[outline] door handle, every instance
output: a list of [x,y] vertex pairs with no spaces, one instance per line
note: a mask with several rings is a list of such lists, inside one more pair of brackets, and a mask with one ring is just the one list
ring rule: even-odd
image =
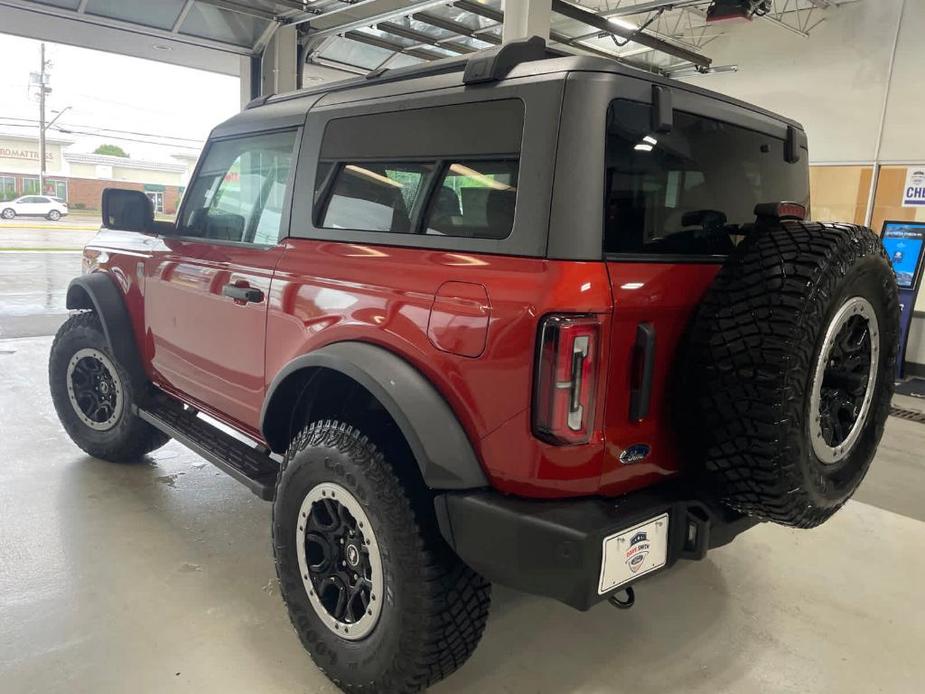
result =
[[242,286],[232,283],[228,283],[222,287],[222,294],[232,299],[236,302],[243,303],[247,303],[251,302],[256,303],[262,302],[264,298],[264,293],[260,289],[247,286]]
[[656,331],[653,324],[646,322],[637,325],[636,337],[633,353],[629,419],[633,422],[639,422],[646,418],[649,412],[651,399],[655,360]]

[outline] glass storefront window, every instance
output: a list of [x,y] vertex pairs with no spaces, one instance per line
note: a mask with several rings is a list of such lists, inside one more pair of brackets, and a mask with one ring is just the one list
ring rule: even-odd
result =
[[146,191],[145,193],[153,203],[154,211],[158,213],[164,213],[164,196],[163,192],[155,191]]
[[41,193],[38,177],[23,177],[22,182],[22,195],[37,195]]
[[45,194],[57,197],[64,201],[67,201],[67,182],[62,180],[53,180],[46,179],[45,184]]
[[6,201],[14,199],[17,197],[15,176],[0,176],[0,201]]

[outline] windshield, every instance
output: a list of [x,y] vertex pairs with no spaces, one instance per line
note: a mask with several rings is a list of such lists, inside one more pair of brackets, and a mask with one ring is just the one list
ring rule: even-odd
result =
[[726,255],[738,240],[738,225],[755,221],[754,206],[761,202],[792,201],[809,207],[808,174],[805,151],[799,163],[788,163],[784,157],[784,139],[709,118],[675,110],[671,133],[652,133],[650,105],[618,99],[609,107],[606,150],[605,251],[609,253],[692,255]]

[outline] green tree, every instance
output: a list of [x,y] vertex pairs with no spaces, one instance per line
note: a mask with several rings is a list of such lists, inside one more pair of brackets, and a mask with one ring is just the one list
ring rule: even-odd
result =
[[120,146],[112,144],[101,144],[95,149],[93,153],[96,154],[114,156],[128,158],[129,156]]

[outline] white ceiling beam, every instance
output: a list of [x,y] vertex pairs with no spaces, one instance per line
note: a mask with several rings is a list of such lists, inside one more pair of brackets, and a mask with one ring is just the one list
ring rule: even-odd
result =
[[186,0],[171,28],[171,33],[175,34],[179,32],[180,28],[188,15],[193,6],[195,0]]

